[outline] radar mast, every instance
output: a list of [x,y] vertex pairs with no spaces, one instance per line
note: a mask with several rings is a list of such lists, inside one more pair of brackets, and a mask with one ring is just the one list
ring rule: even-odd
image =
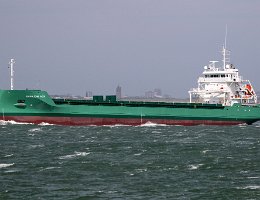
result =
[[10,77],[11,81],[10,79],[11,85],[11,90],[15,89],[14,88],[14,68],[15,60],[13,59],[11,59],[9,63],[10,73]]
[[231,51],[227,50],[227,26],[226,24],[226,28],[225,37],[224,44],[222,49],[223,61],[223,69],[226,69],[227,64],[230,64],[230,52]]

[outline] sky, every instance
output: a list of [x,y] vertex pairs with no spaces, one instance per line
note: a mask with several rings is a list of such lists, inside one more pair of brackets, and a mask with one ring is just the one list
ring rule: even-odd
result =
[[12,57],[16,60],[14,89],[42,89],[51,94],[65,94],[84,95],[86,91],[91,91],[97,95],[106,95],[115,94],[115,89],[119,84],[122,88],[123,95],[137,96],[144,95],[145,91],[161,88],[162,92],[177,98],[188,98],[188,90],[197,86],[197,80],[203,70],[210,60],[222,60],[221,51],[225,37],[225,27],[228,26],[227,47],[231,52],[231,61],[239,70],[244,79],[249,79],[253,85],[256,91],[260,91],[260,67],[258,58],[260,57],[260,0],[254,0],[115,0],[11,0],[0,0],[0,89],[10,89],[10,72],[8,68],[8,63]]

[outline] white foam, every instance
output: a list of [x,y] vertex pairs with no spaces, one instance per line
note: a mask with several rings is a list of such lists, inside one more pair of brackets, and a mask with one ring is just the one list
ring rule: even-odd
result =
[[140,173],[145,172],[148,170],[145,168],[139,168],[141,169],[136,169],[135,171]]
[[159,133],[163,133],[159,131],[153,131],[151,132],[156,134]]
[[246,123],[242,123],[238,125],[239,127],[244,128],[248,126]]
[[27,125],[32,124],[34,123],[30,123],[18,122],[11,120],[6,121],[4,120],[0,120],[0,125],[8,125],[9,124],[14,125],[18,124],[19,125]]
[[203,164],[190,164],[192,165],[188,165],[188,168],[191,170],[195,170],[199,168],[201,166],[203,166]]
[[236,188],[239,189],[250,189],[255,190],[256,189],[260,189],[260,186],[256,185],[250,185],[252,186],[238,187]]
[[202,153],[205,154],[211,150],[203,150]]
[[168,126],[165,124],[160,124],[154,123],[147,121],[149,122],[147,122],[144,124],[138,125],[141,127],[150,127],[163,126]]
[[76,157],[85,156],[86,156],[90,154],[90,152],[76,152],[73,154],[62,156],[60,156],[59,159],[71,159]]
[[259,179],[260,177],[246,177],[249,179]]
[[31,148],[41,148],[45,146],[46,145],[40,144],[38,145],[30,145]]
[[39,132],[43,130],[40,128],[34,128],[27,131],[32,132]]
[[12,164],[0,164],[0,169],[3,168],[9,167],[14,165],[14,163],[10,163]]
[[103,127],[111,127],[109,128],[118,127],[127,127],[131,125],[118,124],[114,124],[116,125],[103,125]]
[[117,193],[119,191],[114,191],[116,190],[112,191],[108,191],[109,194]]
[[42,126],[53,126],[55,124],[45,123],[47,122],[43,122],[37,125]]
[[60,169],[62,167],[46,167],[46,168],[39,170],[42,171],[55,169]]
[[8,157],[12,157],[13,155],[14,154],[9,154],[4,156],[5,158]]

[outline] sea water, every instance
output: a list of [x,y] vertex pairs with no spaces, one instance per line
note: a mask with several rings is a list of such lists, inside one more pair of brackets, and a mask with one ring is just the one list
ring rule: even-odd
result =
[[148,124],[141,126],[90,126],[82,127],[60,126],[45,124],[36,125],[30,124],[20,124],[0,121],[0,199],[131,199],[260,199],[260,124],[233,126],[171,126]]

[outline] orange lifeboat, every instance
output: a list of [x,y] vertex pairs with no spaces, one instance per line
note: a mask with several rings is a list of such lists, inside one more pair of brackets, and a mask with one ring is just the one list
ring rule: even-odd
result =
[[247,84],[246,87],[247,90],[251,91],[252,89],[251,85],[249,84]]
[[252,95],[253,94],[252,87],[250,84],[246,84],[245,88],[246,90],[246,95]]

